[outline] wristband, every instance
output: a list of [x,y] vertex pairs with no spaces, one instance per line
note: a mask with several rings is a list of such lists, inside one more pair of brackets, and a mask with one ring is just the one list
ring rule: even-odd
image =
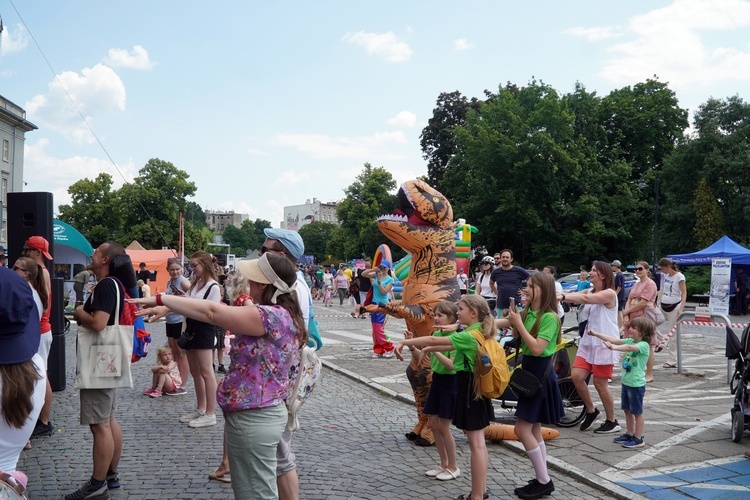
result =
[[562,298],[563,303],[565,300],[565,295],[563,294],[561,294]]
[[156,300],[156,305],[159,306],[163,306],[162,298],[162,294],[161,293],[157,293],[155,296]]

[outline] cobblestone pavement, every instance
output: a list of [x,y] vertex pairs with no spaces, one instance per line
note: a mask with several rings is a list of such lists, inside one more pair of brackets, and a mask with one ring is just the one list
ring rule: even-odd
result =
[[[449,498],[470,491],[468,442],[463,435],[454,429],[458,461],[463,473],[458,480],[443,482],[425,477],[423,473],[438,462],[435,448],[419,448],[406,441],[403,435],[413,421],[413,406],[330,370],[324,370],[322,383],[301,414],[302,429],[295,435],[294,444],[297,455],[302,498],[313,499],[342,498],[361,499],[407,498],[414,499]],[[150,382],[149,369],[155,358],[153,354],[133,365],[135,388],[118,392],[118,418],[124,432],[124,450],[120,467],[121,489],[112,491],[114,498],[232,498],[231,485],[207,480],[207,475],[220,461],[223,417],[218,416],[218,426],[194,430],[178,422],[178,416],[193,410],[194,399],[190,384],[186,396],[153,399],[140,394]],[[91,439],[88,428],[78,425],[79,404],[77,391],[72,388],[75,357],[75,325],[66,338],[68,388],[54,393],[53,420],[56,429],[52,437],[32,439],[33,449],[22,454],[18,467],[29,475],[29,498],[56,498],[77,488],[91,475]],[[499,445],[488,444],[490,458],[488,488],[493,497],[513,497],[512,489],[532,478],[532,468],[526,457]],[[607,498],[611,496],[553,469],[552,474],[557,489],[553,498]],[[153,336],[152,350],[165,343],[163,322],[148,326]],[[361,320],[362,327],[369,328],[369,324]]]

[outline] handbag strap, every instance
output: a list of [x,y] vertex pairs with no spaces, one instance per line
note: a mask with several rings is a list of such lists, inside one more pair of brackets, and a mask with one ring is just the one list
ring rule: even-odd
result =
[[214,282],[210,284],[205,293],[203,297],[203,300],[206,300],[208,297],[213,286],[217,286],[219,285],[215,282]]
[[[115,286],[116,292],[116,302],[115,317],[114,326],[119,326],[120,320],[120,282],[117,278],[108,276],[107,278],[111,279]],[[91,293],[91,301],[93,304],[93,298],[96,288],[95,286]]]

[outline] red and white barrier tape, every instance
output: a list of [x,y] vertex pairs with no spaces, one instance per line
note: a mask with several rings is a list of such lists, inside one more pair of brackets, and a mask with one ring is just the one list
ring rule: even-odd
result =
[[[683,320],[678,323],[685,325],[692,326],[721,327],[727,326],[725,323],[711,322],[691,321]],[[676,324],[667,335],[663,337],[663,340],[659,343],[657,347],[664,347],[669,341],[676,331],[677,324]],[[731,323],[729,326],[732,328],[744,329],[748,324],[736,323]]]

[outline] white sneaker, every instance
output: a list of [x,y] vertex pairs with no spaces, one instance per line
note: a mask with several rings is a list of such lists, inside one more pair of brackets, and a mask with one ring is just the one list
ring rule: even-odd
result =
[[217,424],[215,415],[204,414],[193,420],[188,423],[188,426],[192,428],[198,428],[212,426]]
[[204,414],[205,413],[200,413],[197,411],[192,412],[192,413],[184,415],[179,418],[179,421],[183,423],[188,423],[198,418]]
[[394,351],[386,351],[382,356],[385,358],[393,358],[394,356]]

